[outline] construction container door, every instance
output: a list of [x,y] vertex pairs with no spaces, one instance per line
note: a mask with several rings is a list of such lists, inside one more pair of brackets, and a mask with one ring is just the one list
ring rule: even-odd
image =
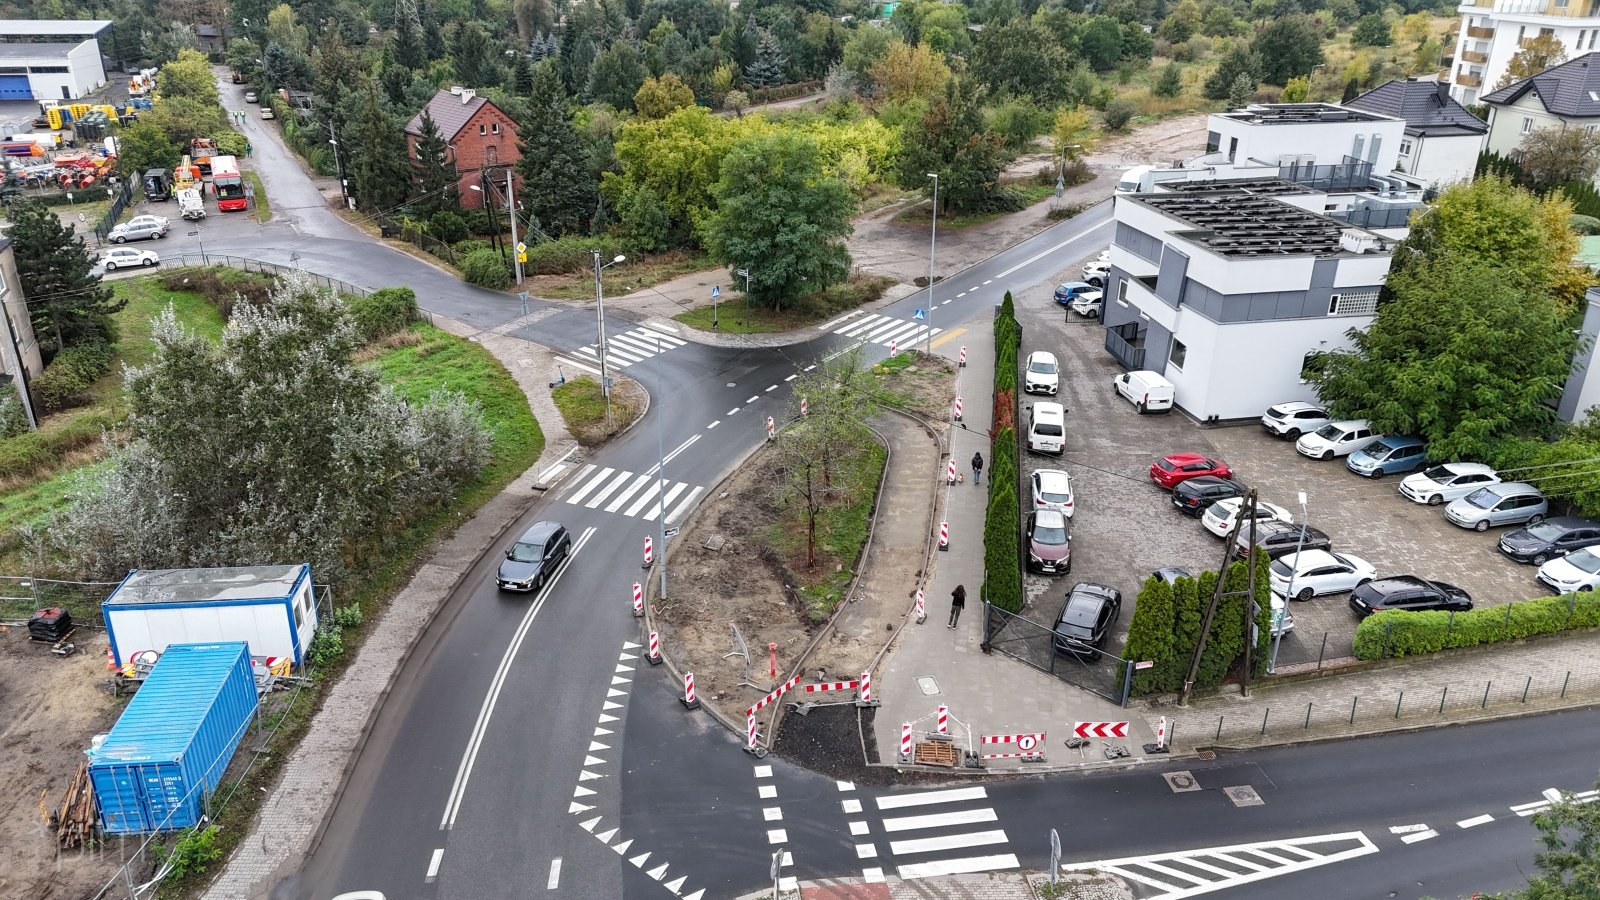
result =
[[33,96],[28,77],[28,75],[0,75],[0,100],[32,100]]

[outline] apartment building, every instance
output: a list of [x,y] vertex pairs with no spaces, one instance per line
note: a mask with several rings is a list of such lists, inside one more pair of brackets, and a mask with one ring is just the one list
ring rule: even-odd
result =
[[1568,60],[1600,48],[1600,0],[1474,0],[1458,6],[1461,23],[1450,76],[1452,97],[1464,104],[1472,105],[1497,88],[1511,60],[1528,40],[1541,34],[1553,35],[1565,49]]
[[1346,106],[1403,119],[1404,129],[1398,147],[1395,169],[1430,187],[1471,180],[1486,140],[1488,125],[1451,97],[1448,83],[1411,78],[1392,80],[1350,100]]

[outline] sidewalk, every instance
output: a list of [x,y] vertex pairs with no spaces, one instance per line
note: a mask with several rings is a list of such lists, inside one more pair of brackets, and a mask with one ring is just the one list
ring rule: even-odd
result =
[[[991,873],[948,876],[907,881],[891,877],[887,882],[867,883],[851,879],[831,879],[801,882],[798,894],[787,890],[781,896],[787,900],[1038,900],[1039,895],[1029,886],[1027,875],[1014,873]],[[1133,900],[1133,894],[1116,880],[1076,873],[1066,873],[1058,877],[1063,892],[1057,895],[1066,900]],[[743,895],[739,900],[769,900],[773,895],[770,889]]]

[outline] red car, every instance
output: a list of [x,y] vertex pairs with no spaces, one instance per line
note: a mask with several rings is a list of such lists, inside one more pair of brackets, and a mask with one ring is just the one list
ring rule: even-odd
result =
[[1192,452],[1182,452],[1168,455],[1157,460],[1150,465],[1149,474],[1152,482],[1163,489],[1170,490],[1183,481],[1196,477],[1209,475],[1224,478],[1231,478],[1233,474],[1227,463]]

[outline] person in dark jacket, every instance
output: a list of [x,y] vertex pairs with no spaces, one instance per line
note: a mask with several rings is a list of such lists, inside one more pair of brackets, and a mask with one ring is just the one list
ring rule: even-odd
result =
[[973,482],[975,486],[980,483],[983,460],[980,452],[975,452],[971,462],[971,467],[973,475]]
[[947,627],[951,628],[955,628],[965,604],[966,594],[964,585],[958,585],[952,592],[951,614]]

